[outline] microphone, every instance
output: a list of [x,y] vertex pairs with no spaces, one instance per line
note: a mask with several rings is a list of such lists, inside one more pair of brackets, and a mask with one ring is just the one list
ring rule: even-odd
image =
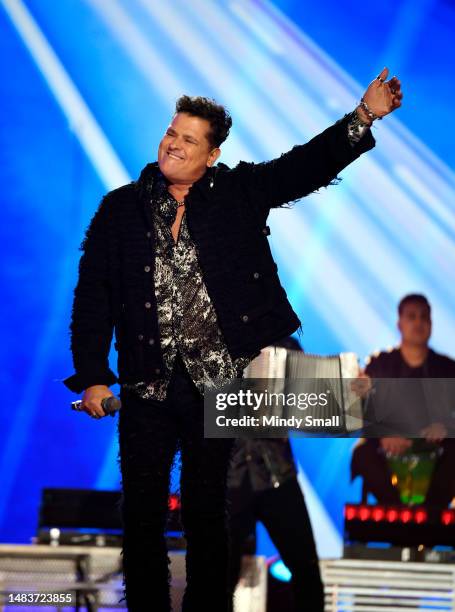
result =
[[[101,406],[106,415],[114,416],[116,412],[120,411],[121,405],[121,401],[117,397],[113,396],[109,396],[102,399]],[[71,409],[77,411],[82,411],[82,400],[78,400],[71,402]]]

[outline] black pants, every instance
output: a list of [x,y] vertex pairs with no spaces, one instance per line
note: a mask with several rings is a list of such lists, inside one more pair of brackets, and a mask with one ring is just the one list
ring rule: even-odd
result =
[[[388,463],[377,439],[370,439],[355,448],[353,454],[351,464],[352,479],[359,475],[363,477],[367,490],[372,493],[380,504],[402,504],[398,489],[392,485]],[[455,439],[446,439],[441,443],[442,453],[437,460],[425,501],[425,505],[432,506],[447,507],[455,495]]]
[[320,575],[317,554],[310,521],[302,492],[296,478],[292,478],[278,487],[261,492],[251,491],[248,474],[240,487],[229,490],[230,506],[231,552],[231,585],[234,589],[240,574],[241,557],[245,549],[245,543],[251,533],[255,529],[256,521],[261,521],[265,526],[283,561],[292,574],[291,582],[293,590],[295,612],[324,612],[324,593]]
[[121,390],[122,407],[119,424],[120,454],[123,490],[123,512],[124,533],[123,556],[126,602],[131,612],[169,612],[170,607],[168,559],[164,534],[167,514],[170,473],[176,451],[180,448],[182,465],[181,480],[182,520],[187,543],[186,569],[187,583],[182,609],[186,612],[205,611],[229,612],[232,604],[228,581],[228,537],[225,504],[226,500],[226,479],[233,440],[219,439],[205,439],[203,433],[203,401],[179,357],[176,362],[165,401],[142,400],[130,391]]

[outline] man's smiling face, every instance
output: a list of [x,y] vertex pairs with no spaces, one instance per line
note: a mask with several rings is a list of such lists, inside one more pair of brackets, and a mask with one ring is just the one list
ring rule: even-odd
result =
[[220,155],[220,149],[211,145],[209,138],[211,126],[208,120],[185,113],[176,113],[159,145],[158,154],[158,163],[161,171],[168,181],[174,184],[191,184],[203,176],[207,168],[212,165]]

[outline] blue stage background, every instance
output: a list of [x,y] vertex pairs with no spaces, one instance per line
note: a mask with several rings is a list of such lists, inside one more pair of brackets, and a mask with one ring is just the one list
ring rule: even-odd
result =
[[[240,159],[259,160],[270,158],[307,139],[353,108],[367,83],[386,65],[403,80],[404,107],[376,127],[377,149],[344,172],[342,184],[312,196],[290,209],[271,213],[271,242],[288,295],[303,322],[305,351],[322,354],[355,351],[362,360],[370,351],[396,343],[396,303],[406,291],[426,292],[434,307],[434,349],[454,355],[455,328],[453,271],[455,267],[454,176],[455,155],[451,136],[455,95],[452,35],[455,22],[455,6],[450,0],[391,0],[378,3],[324,0],[316,4],[294,0],[276,1],[169,2],[102,0],[0,0],[1,103],[0,174],[2,185],[1,351],[0,542],[27,542],[35,531],[40,494],[42,487],[118,488],[116,421],[107,418],[97,423],[68,409],[73,397],[60,382],[71,372],[68,325],[81,236],[103,193],[138,176],[143,165],[155,159],[157,145],[180,93],[211,95],[230,108],[234,121],[233,133],[223,149],[222,161],[232,165]],[[339,553],[343,503],[359,494],[349,482],[350,440],[310,440],[293,444],[318,539],[319,552],[326,556]],[[272,548],[261,531],[260,550],[270,553]]]

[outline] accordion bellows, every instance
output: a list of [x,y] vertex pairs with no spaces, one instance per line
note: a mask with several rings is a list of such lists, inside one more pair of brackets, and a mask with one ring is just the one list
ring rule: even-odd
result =
[[361,429],[363,424],[361,399],[351,390],[351,381],[359,375],[358,357],[353,353],[342,353],[337,355],[325,356],[306,354],[300,351],[277,347],[267,347],[261,350],[260,355],[253,360],[244,371],[245,378],[258,380],[262,378],[269,391],[276,393],[319,393],[330,389],[331,400],[325,407],[320,409],[319,417],[324,419],[339,415],[343,424],[343,430],[349,432]]

